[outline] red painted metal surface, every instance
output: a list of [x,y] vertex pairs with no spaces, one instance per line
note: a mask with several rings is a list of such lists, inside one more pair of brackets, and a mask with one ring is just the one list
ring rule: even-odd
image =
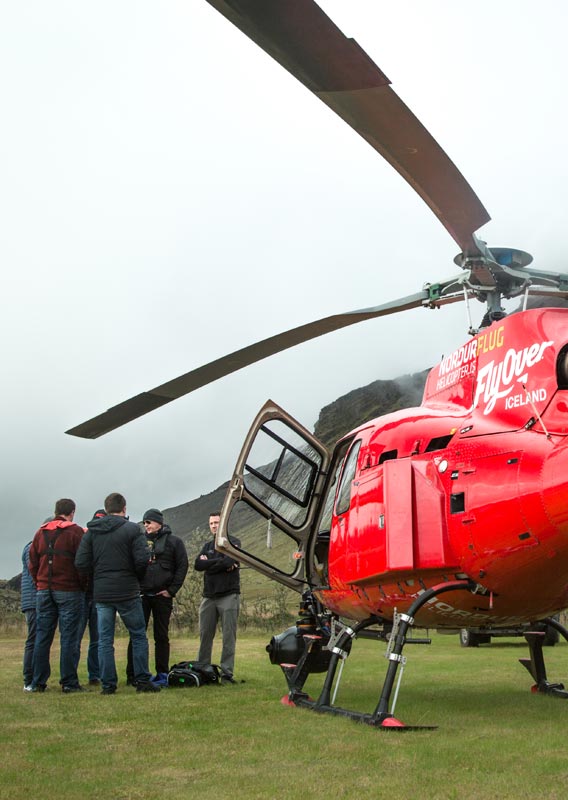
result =
[[337,613],[360,620],[373,613],[390,618],[395,608],[404,612],[419,592],[444,581],[466,576],[481,585],[480,594],[452,593],[423,607],[417,622],[429,626],[458,628],[470,624],[506,624],[540,618],[568,606],[568,390],[561,370],[568,339],[568,310],[546,309],[520,313],[493,324],[430,370],[421,407],[384,416],[354,432],[354,443],[361,442],[348,511],[332,517],[328,568],[330,590],[319,592],[324,603]]

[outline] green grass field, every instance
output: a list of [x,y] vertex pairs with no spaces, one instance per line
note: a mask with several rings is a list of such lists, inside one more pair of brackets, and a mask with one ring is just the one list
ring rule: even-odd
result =
[[[530,694],[531,678],[516,660],[527,652],[517,640],[501,640],[481,649],[460,649],[456,636],[435,636],[432,646],[407,646],[408,661],[395,714],[408,724],[438,724],[438,730],[400,733],[380,731],[343,719],[285,707],[278,703],[286,688],[279,668],[271,666],[264,650],[268,637],[248,634],[239,639],[236,675],[247,682],[235,686],[164,690],[158,695],[140,695],[122,685],[115,696],[101,696],[97,690],[81,695],[62,695],[57,689],[57,654],[50,690],[44,694],[23,694],[21,679],[21,639],[1,639],[2,759],[0,798],[149,800],[271,798],[282,800],[374,797],[417,798],[565,798],[568,793],[568,702]],[[337,702],[342,707],[373,711],[386,667],[383,644],[359,640],[347,662]],[[568,679],[568,644],[545,649],[550,680]],[[196,640],[173,639],[173,660],[196,657]],[[118,674],[124,674],[126,640],[117,640]],[[322,676],[314,676],[306,688],[317,695]]]

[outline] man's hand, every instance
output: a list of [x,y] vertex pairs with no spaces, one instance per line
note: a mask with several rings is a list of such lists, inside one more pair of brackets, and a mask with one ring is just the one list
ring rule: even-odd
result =
[[157,593],[157,596],[163,596],[167,598],[171,598],[172,596],[167,589],[165,589]]
[[208,556],[203,554],[199,556],[200,560],[208,560]]

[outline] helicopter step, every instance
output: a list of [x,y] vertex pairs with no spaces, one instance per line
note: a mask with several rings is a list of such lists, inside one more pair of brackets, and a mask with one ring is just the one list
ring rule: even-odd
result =
[[[550,683],[547,678],[546,668],[544,660],[543,649],[544,640],[546,635],[544,631],[529,631],[524,634],[529,647],[529,657],[518,660],[527,670],[536,683],[531,688],[532,693],[540,693],[549,695],[563,699],[568,699],[568,694],[563,683]],[[554,627],[568,640],[568,631],[555,620],[547,619],[546,623],[556,623],[551,626]]]

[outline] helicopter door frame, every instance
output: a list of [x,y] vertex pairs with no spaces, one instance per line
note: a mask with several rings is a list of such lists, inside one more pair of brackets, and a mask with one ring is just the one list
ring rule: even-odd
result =
[[[221,511],[220,522],[215,541],[216,549],[253,568],[262,574],[301,593],[306,587],[306,556],[308,543],[314,523],[318,518],[331,457],[327,448],[295,419],[273,401],[268,400],[259,411],[248,433],[238,458]],[[239,548],[231,540],[229,523],[232,511],[239,502],[244,503],[267,521],[267,538],[273,526],[288,537],[294,552],[291,573],[285,573],[278,567],[246,550],[246,542]],[[279,456],[260,469],[248,462],[255,444],[268,436],[274,449],[281,448]],[[290,463],[301,473],[303,479],[298,486],[290,480]],[[306,446],[291,444],[285,438],[288,429],[293,435],[292,439],[300,438]]]

